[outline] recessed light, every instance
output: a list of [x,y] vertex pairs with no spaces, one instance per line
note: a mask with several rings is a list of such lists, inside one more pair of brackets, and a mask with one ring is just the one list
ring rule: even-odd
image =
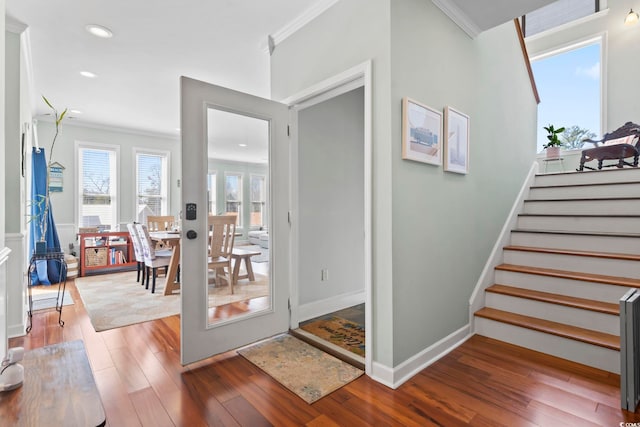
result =
[[110,38],[113,36],[113,32],[109,29],[103,26],[95,24],[90,24],[85,27],[85,28],[88,32],[95,36],[102,38]]
[[78,115],[83,113],[82,112],[82,111],[76,109],[73,109],[69,110],[70,113]]
[[241,147],[247,147],[247,144],[237,144]]
[[182,131],[181,130],[181,128],[177,127],[174,129],[178,132]]
[[97,75],[91,72],[87,71],[81,71],[80,74],[85,77],[90,78],[96,78],[97,76]]

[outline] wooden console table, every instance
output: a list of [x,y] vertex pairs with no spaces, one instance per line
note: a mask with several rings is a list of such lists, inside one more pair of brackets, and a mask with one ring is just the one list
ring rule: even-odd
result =
[[0,418],[2,425],[13,426],[59,426],[72,427],[105,426],[106,418],[102,404],[82,341],[72,341],[44,347],[25,352],[25,357],[21,363],[24,367],[25,380],[22,386],[14,390],[0,393]]

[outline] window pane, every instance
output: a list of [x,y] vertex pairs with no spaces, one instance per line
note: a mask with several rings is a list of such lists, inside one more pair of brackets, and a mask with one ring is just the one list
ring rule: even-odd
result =
[[263,212],[265,204],[265,176],[252,175],[250,188],[251,190],[251,214],[250,216],[251,226],[257,226],[262,227],[264,224]]
[[137,220],[142,223],[146,223],[146,217],[150,215],[166,215],[168,212],[168,178],[167,155],[162,154],[136,153]]
[[597,2],[594,0],[559,0],[525,15],[524,26],[524,32],[526,37],[530,36],[581,18],[597,12],[596,7]]
[[116,226],[116,220],[115,209],[116,203],[114,191],[115,183],[115,151],[99,149],[80,148],[80,161],[81,165],[79,173],[80,179],[81,202],[80,207],[80,225],[85,227],[92,226],[102,226],[105,230]]
[[543,150],[542,146],[546,143],[546,133],[543,128],[551,123],[556,128],[565,127],[568,131],[559,138],[569,144],[564,149],[574,149],[582,147],[581,140],[587,137],[601,135],[601,78],[600,74],[601,66],[601,46],[599,42],[590,45],[567,51],[532,62],[532,67],[541,100],[538,109],[538,152]]

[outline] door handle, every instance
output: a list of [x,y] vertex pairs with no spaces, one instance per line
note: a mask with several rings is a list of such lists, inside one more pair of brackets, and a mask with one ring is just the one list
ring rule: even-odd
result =
[[197,238],[197,232],[193,230],[188,230],[186,234],[186,237],[191,240]]

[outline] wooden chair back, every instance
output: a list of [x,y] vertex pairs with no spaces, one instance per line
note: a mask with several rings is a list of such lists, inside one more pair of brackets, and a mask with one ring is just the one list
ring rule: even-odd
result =
[[176,223],[174,216],[171,215],[167,216],[147,216],[147,223],[148,231],[154,232],[157,231],[169,231],[173,229]]
[[209,257],[214,258],[214,259],[219,257],[230,258],[233,249],[237,219],[237,215],[225,215],[219,216],[209,215],[208,219],[209,241]]
[[626,137],[632,135],[636,137],[636,144],[633,144],[638,148],[640,148],[640,125],[636,124],[632,122],[626,122],[624,125],[613,131],[605,134],[602,139],[598,140],[589,139],[585,139],[584,142],[588,142],[593,143],[597,148],[599,143],[605,144],[606,142],[617,139]]

